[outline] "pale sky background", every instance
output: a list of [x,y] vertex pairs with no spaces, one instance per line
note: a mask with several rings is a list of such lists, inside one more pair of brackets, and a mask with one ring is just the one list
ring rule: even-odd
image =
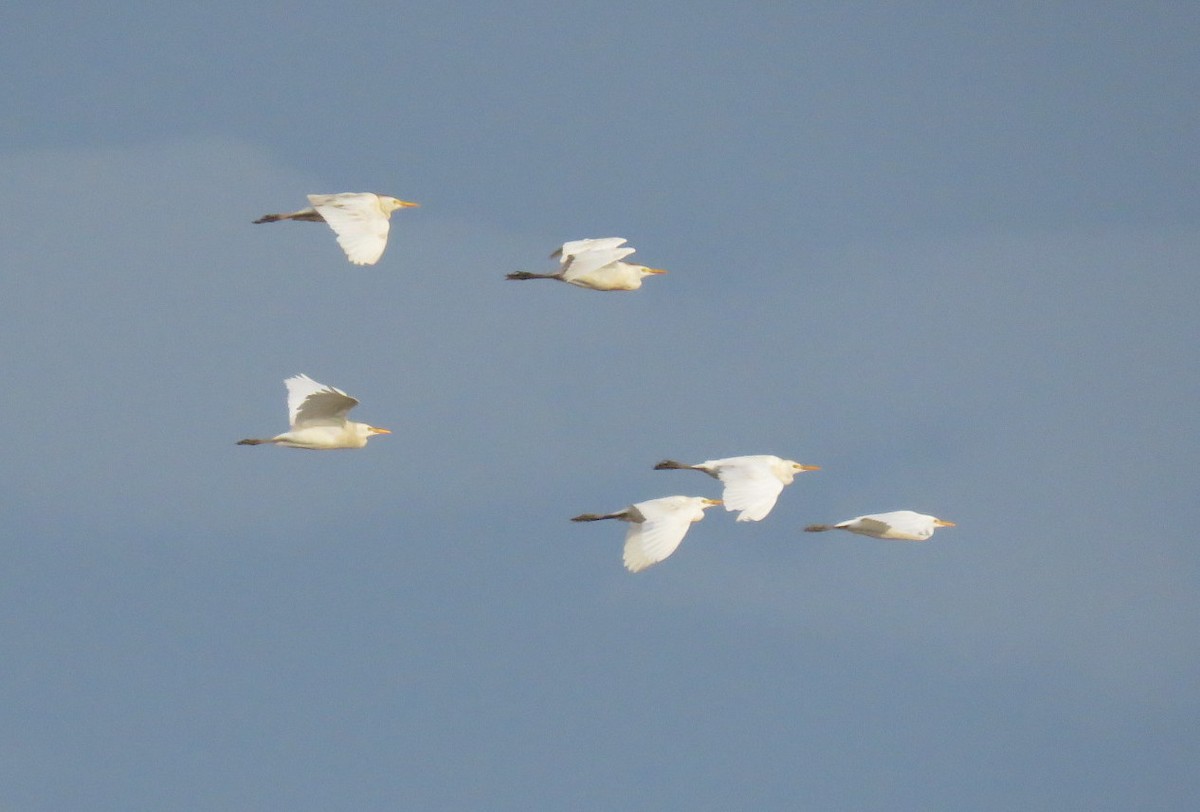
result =
[[[1200,789],[1200,550],[1197,539],[1200,253],[1200,8],[1194,3],[339,3],[17,3],[0,10],[0,307],[3,547],[0,810],[32,810],[1192,810]],[[799,478],[758,525],[712,510],[668,561],[634,577],[620,567],[622,525],[571,525],[569,516],[669,494],[720,495],[704,475],[650,470],[663,456],[686,460],[768,452],[824,467]],[[396,431],[360,451],[320,453],[233,444],[285,428],[284,377],[303,372],[361,398],[355,417]],[[307,192],[379,191],[423,204],[395,215],[390,248],[376,267],[349,266],[324,225],[250,225],[261,213],[299,209]],[[600,294],[550,282],[504,282],[507,271],[552,269],[548,254],[568,238],[627,236],[642,262],[671,270],[633,294]],[[805,524],[906,507],[957,521],[925,545],[801,533]]]

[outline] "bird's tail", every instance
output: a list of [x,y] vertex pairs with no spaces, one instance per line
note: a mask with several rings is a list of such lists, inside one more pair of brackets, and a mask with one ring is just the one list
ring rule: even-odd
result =
[[626,515],[622,512],[617,513],[601,515],[597,514],[582,514],[572,518],[571,521],[576,522],[590,522],[611,519],[618,519]]
[[542,274],[520,271],[507,274],[505,278],[509,280],[547,279],[554,279],[559,277],[559,274]]
[[804,527],[805,532],[822,532],[834,529],[834,526],[825,524],[815,524]]
[[688,465],[674,460],[666,459],[661,461],[654,466],[654,470],[692,469],[695,466]]

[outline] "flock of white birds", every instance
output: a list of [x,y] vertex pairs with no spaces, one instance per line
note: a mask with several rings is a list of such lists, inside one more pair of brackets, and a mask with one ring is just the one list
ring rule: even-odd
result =
[[[723,486],[722,499],[676,495],[638,502],[610,514],[580,514],[571,521],[586,522],[614,519],[628,523],[623,554],[624,565],[631,573],[640,571],[669,557],[679,546],[691,524],[703,520],[705,508],[723,504],[727,511],[738,511],[737,522],[760,521],[770,513],[784,487],[792,483],[796,474],[820,468],[771,455],[749,455],[705,461],[692,465],[666,459],[654,467],[659,470],[697,470],[719,480]],[[342,391],[300,374],[286,380],[290,430],[272,437],[240,440],[239,445],[271,444],[313,450],[362,448],[373,434],[389,434],[389,430],[349,420],[346,415],[360,402]],[[387,247],[391,212],[419,204],[370,193],[341,193],[307,196],[311,207],[289,213],[264,215],[255,224],[291,220],[328,223],[350,263],[373,266]],[[621,237],[568,241],[550,257],[560,262],[557,273],[514,272],[507,275],[508,280],[553,279],[593,290],[624,291],[639,289],[645,276],[663,274],[667,271],[621,261],[635,252]],[[927,541],[938,527],[952,527],[955,523],[912,511],[903,510],[861,516],[831,525],[815,524],[804,528],[810,532],[842,530],[879,539]]]

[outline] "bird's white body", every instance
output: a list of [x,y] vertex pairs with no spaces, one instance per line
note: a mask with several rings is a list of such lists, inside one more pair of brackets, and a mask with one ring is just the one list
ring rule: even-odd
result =
[[655,467],[662,469],[685,468],[702,471],[721,481],[724,486],[722,500],[727,511],[740,511],[736,521],[742,522],[762,520],[770,513],[784,487],[792,483],[796,474],[804,471],[819,470],[819,466],[806,465],[772,455],[749,455],[705,461],[694,465],[687,465],[667,460]]
[[667,273],[665,270],[623,262],[623,258],[635,252],[634,248],[625,246],[625,238],[611,238],[586,239],[567,242],[550,256],[559,260],[560,266],[558,273],[548,274],[516,273],[508,275],[509,279],[551,278],[577,286],[600,291],[629,291],[639,289],[645,276]]
[[602,516],[587,515],[576,517],[575,521],[592,521],[602,519],[617,519],[629,523],[623,551],[623,563],[630,572],[638,572],[669,557],[679,546],[692,523],[703,520],[704,509],[720,502],[702,497],[669,496],[636,503],[619,512]]
[[360,402],[339,389],[318,383],[306,375],[302,374],[285,380],[288,396],[289,421],[291,429],[272,438],[242,440],[238,444],[253,445],[270,443],[289,447],[319,450],[358,448],[364,447],[372,434],[386,434],[391,432],[367,424],[346,420],[346,414]]
[[276,444],[288,447],[323,450],[365,447],[372,428],[366,424],[346,420],[343,426],[315,426],[293,430],[276,436],[271,440]]
[[398,208],[414,207],[418,204],[372,193],[339,193],[335,194],[311,194],[307,196],[312,208],[286,214],[268,215],[254,222],[272,222],[284,219],[326,222],[335,233],[340,246],[351,263],[361,265],[373,265],[380,259],[387,245],[391,213]]
[[814,532],[830,529],[841,529],[854,533],[880,539],[892,540],[924,541],[929,539],[938,527],[954,527],[954,523],[936,517],[907,510],[865,515],[830,526],[822,525],[814,525],[805,529]]

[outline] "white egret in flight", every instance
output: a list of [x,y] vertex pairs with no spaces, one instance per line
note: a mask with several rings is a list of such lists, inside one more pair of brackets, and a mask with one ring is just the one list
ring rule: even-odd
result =
[[664,460],[653,467],[657,470],[685,469],[702,471],[724,483],[723,500],[726,511],[740,511],[736,521],[758,521],[766,517],[773,508],[784,486],[792,483],[796,472],[820,470],[819,466],[807,465],[772,455],[750,455],[706,461],[691,466],[672,460]]
[[559,259],[560,267],[559,272],[543,274],[526,272],[513,272],[505,277],[510,280],[554,279],[585,288],[604,291],[623,290],[635,290],[641,287],[643,278],[648,275],[665,274],[665,270],[622,262],[623,258],[635,252],[633,247],[622,247],[627,240],[617,237],[594,239],[584,239],[564,243],[551,257]]
[[338,193],[325,195],[311,194],[307,196],[312,207],[290,213],[266,215],[252,222],[257,224],[287,220],[326,222],[336,234],[339,243],[350,262],[359,265],[374,265],[386,249],[391,212],[399,208],[416,207],[420,204],[371,193]]
[[881,539],[919,541],[924,541],[930,538],[938,527],[954,527],[955,523],[932,516],[907,510],[860,516],[834,525],[815,524],[804,528],[809,532],[820,532],[837,529]]
[[576,523],[614,519],[628,522],[623,557],[625,567],[631,572],[638,572],[669,557],[679,546],[692,523],[702,520],[706,508],[721,502],[703,497],[669,496],[636,503],[618,512],[603,515],[583,514],[572,518]]
[[320,450],[329,449],[360,448],[366,445],[369,436],[375,434],[390,434],[389,430],[347,420],[345,415],[360,402],[338,389],[318,383],[303,373],[285,380],[291,429],[272,438],[240,440],[237,445],[275,444],[289,447]]

